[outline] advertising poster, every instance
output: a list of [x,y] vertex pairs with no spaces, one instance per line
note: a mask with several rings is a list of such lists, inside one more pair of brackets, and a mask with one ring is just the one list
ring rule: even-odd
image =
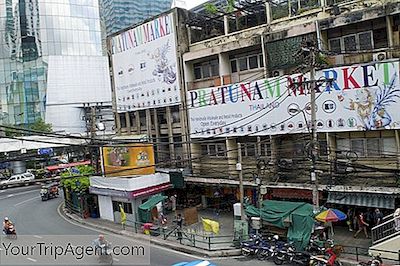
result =
[[124,112],[148,108],[177,105],[180,104],[180,91],[178,73],[175,34],[173,15],[170,13],[161,16],[153,20],[115,36],[111,40],[115,90],[117,107],[117,112]]
[[[192,138],[239,136],[253,136],[298,133],[306,133],[310,131],[311,121],[309,74],[301,75],[294,75],[260,80],[249,82],[195,90],[188,92],[189,119]],[[317,132],[359,131],[400,128],[400,98],[399,61],[387,61],[333,68],[317,71],[316,76],[318,85],[316,89],[316,108]]]
[[123,146],[103,147],[102,149],[104,167],[105,175],[115,177],[120,176],[146,175],[155,173],[155,163],[154,156],[153,145],[149,144],[136,144],[138,145]]

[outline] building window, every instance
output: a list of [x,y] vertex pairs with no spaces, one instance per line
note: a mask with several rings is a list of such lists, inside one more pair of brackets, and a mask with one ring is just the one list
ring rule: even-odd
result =
[[333,52],[337,53],[341,53],[341,39],[339,38],[335,39],[332,39],[329,41],[330,45],[330,50]]
[[322,156],[328,156],[328,148],[327,141],[319,141],[319,155]]
[[244,58],[242,58],[238,59],[239,65],[239,70],[242,71],[248,70],[248,58],[246,57]]
[[236,60],[232,60],[231,63],[231,71],[232,73],[236,73],[237,71],[237,65]]
[[180,117],[179,106],[172,106],[171,108],[171,112],[173,123],[180,123]]
[[360,50],[369,50],[373,49],[373,47],[372,42],[373,44],[372,36],[371,32],[363,32],[365,33],[361,33],[358,35],[359,39],[359,46]]
[[214,59],[207,62],[199,63],[194,64],[194,73],[195,79],[201,79],[208,78],[216,76],[219,76],[219,64],[218,59]]
[[356,35],[351,35],[343,37],[344,47],[346,52],[350,52],[358,50],[357,49],[357,44]]
[[387,157],[396,156],[396,145],[395,138],[386,137],[384,138],[368,138],[346,139],[337,139],[337,148],[338,154],[345,156],[347,152],[351,151],[356,153],[358,157]]
[[329,41],[330,50],[333,52],[337,53],[341,53],[342,51],[347,52],[353,52],[359,50],[370,50],[374,49],[374,47],[373,36],[372,31],[365,31],[367,32],[362,32],[355,34],[348,35],[337,38],[331,39]]
[[255,157],[257,153],[257,143],[246,143],[242,148],[242,156],[245,157]]
[[250,57],[249,58],[249,69],[254,69],[259,68],[258,57],[259,56],[255,55]]
[[127,126],[125,113],[121,113],[123,114],[119,114],[120,120],[121,129],[122,128],[126,128]]
[[231,72],[234,73],[238,72],[238,70],[241,71],[256,69],[264,67],[263,56],[262,54],[251,54],[253,55],[243,56],[239,56],[231,60]]
[[206,155],[212,157],[227,157],[226,146],[224,143],[217,143],[215,144],[202,144],[201,147],[201,151],[202,155]]
[[113,211],[116,212],[120,212],[120,208],[119,205],[122,205],[123,209],[124,209],[125,213],[130,214],[134,213],[132,211],[132,204],[128,202],[122,202],[116,201],[112,201],[113,207]]
[[260,157],[270,157],[271,155],[271,144],[267,143],[261,143],[260,145],[260,149],[258,154],[259,154]]

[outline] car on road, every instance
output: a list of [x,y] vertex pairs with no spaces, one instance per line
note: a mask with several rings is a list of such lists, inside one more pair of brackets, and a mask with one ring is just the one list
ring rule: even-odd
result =
[[195,260],[197,261],[187,262],[182,262],[171,265],[173,266],[216,266],[216,265],[209,262],[210,261],[202,260]]
[[24,182],[28,182],[34,180],[35,178],[35,177],[32,173],[26,172],[28,173],[25,173],[14,175],[9,178],[5,180],[0,181],[0,188],[4,188],[6,187],[15,185],[20,184]]

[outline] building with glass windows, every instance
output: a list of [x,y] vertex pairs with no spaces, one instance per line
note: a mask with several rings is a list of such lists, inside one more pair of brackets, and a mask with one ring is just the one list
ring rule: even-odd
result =
[[173,1],[171,0],[137,0],[133,1],[121,0],[101,0],[100,3],[101,7],[100,9],[101,15],[104,25],[107,36],[108,36],[121,30],[131,26],[142,22],[146,19],[159,14],[170,9]]
[[58,131],[62,130],[73,133],[86,131],[86,122],[82,118],[84,114],[84,104],[111,104],[110,84],[108,71],[107,58],[102,55],[100,23],[98,0],[0,0],[0,124],[7,125],[28,125],[41,118],[53,125],[53,130]]

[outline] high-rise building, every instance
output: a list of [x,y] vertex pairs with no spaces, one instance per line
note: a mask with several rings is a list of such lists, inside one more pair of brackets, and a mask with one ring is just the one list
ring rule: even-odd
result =
[[84,110],[83,105],[89,103],[100,103],[111,104],[110,85],[108,71],[107,58],[102,55],[100,21],[98,1],[94,0],[61,0],[57,1],[35,0],[0,0],[0,124],[7,125],[29,125],[41,118],[52,125],[54,130],[64,130],[72,133],[86,131],[86,123],[82,118]]
[[101,0],[100,3],[101,7],[100,9],[101,15],[105,28],[107,36],[114,33],[138,23],[142,22],[146,19],[161,13],[170,9],[173,1],[171,0],[134,0],[136,1],[128,0]]

